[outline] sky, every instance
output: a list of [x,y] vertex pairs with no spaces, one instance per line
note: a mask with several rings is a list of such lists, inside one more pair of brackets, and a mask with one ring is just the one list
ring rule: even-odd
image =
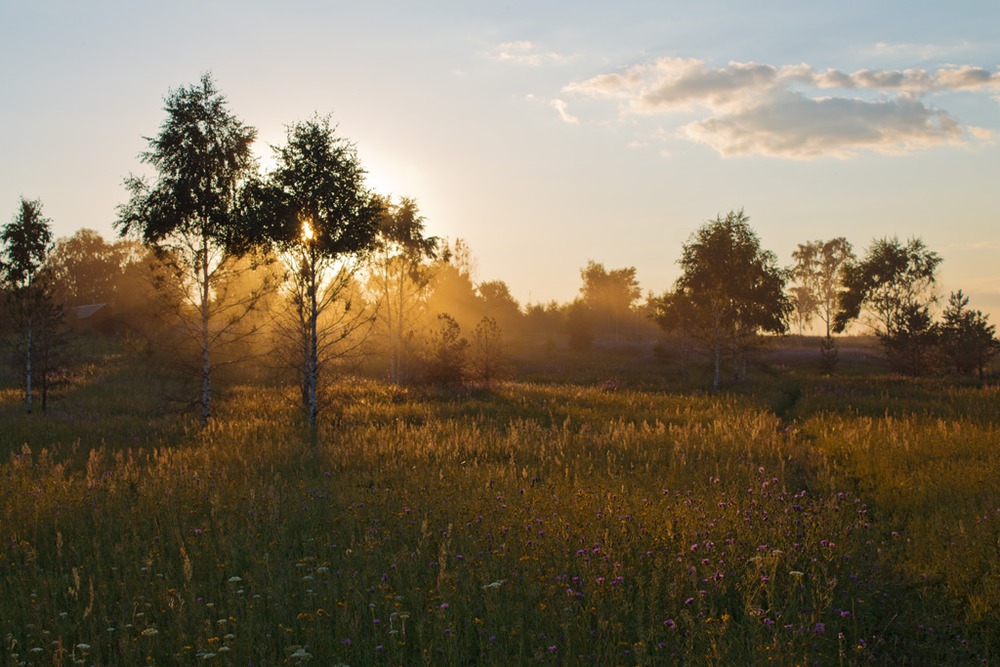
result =
[[13,218],[21,196],[40,199],[58,237],[89,227],[112,239],[117,206],[127,200],[123,180],[131,173],[148,173],[138,157],[164,120],[164,97],[210,72],[235,116],[258,130],[257,152],[265,169],[289,124],[329,113],[339,135],[354,143],[373,190],[416,199],[431,235],[466,240],[476,261],[477,280],[504,280],[521,304],[573,300],[581,286],[580,271],[591,259],[610,269],[634,267],[644,292],[663,293],[676,280],[681,246],[704,222],[743,208],[765,247],[787,266],[798,243],[845,236],[860,254],[877,237],[919,237],[943,258],[939,274],[942,297],[962,288],[975,308],[1000,316],[1000,4],[993,0],[942,2],[845,0],[839,2],[714,0],[589,2],[477,1],[183,0],[156,3],[136,0],[0,0],[0,224]]

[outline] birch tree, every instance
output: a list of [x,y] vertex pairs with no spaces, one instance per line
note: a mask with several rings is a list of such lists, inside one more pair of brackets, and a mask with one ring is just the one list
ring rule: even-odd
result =
[[287,343],[291,343],[298,372],[304,409],[315,440],[325,372],[332,361],[345,353],[344,346],[356,346],[360,333],[371,329],[372,312],[363,308],[355,277],[374,241],[382,203],[366,189],[362,169],[354,144],[337,135],[327,116],[289,125],[284,146],[274,148],[276,167],[266,181],[255,186],[248,208],[253,210],[264,238],[288,265],[285,288],[290,314],[280,329]]
[[403,197],[396,205],[388,198],[383,204],[368,273],[368,289],[378,300],[378,324],[384,335],[389,359],[389,380],[397,385],[409,380],[409,363],[412,350],[412,342],[426,313],[426,302],[433,268],[427,262],[436,258],[439,239],[424,235],[424,218],[420,214],[415,200]]
[[255,299],[233,303],[216,297],[216,286],[230,280],[238,258],[249,250],[249,239],[236,214],[239,188],[257,167],[251,149],[257,132],[230,113],[225,99],[208,73],[196,84],[171,91],[166,99],[165,109],[167,116],[156,137],[148,138],[149,150],[140,154],[141,162],[152,166],[158,174],[151,185],[143,177],[132,175],[124,181],[131,198],[118,208],[117,228],[122,236],[133,235],[155,250],[183,283],[183,292],[197,316],[184,322],[198,342],[199,358],[195,372],[200,386],[198,395],[202,424],[211,417],[213,354],[217,347],[224,344],[234,325],[253,307]]
[[712,389],[718,391],[723,360],[731,359],[737,379],[742,379],[748,350],[760,342],[760,333],[784,333],[787,329],[787,319],[791,306],[784,291],[786,275],[778,266],[773,252],[761,250],[759,238],[749,226],[749,219],[742,210],[706,223],[684,245],[679,263],[682,271],[672,290],[654,301],[654,315],[660,326],[669,331],[680,331],[709,356],[713,365]]
[[64,341],[61,329],[63,312],[61,306],[54,302],[51,291],[51,283],[45,272],[45,262],[53,246],[50,220],[42,215],[42,203],[38,200],[28,200],[22,197],[18,213],[0,232],[0,283],[6,293],[6,322],[11,330],[15,363],[24,385],[26,413],[32,413],[36,387],[41,390],[42,410],[46,409],[50,375],[59,363],[59,351]]

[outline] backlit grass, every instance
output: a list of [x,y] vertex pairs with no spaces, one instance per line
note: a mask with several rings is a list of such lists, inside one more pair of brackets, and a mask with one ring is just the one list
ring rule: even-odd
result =
[[278,389],[240,388],[221,401],[219,417],[204,431],[156,410],[156,397],[114,367],[60,402],[61,415],[26,417],[5,401],[0,411],[0,636],[5,665],[284,664],[354,665],[973,664],[995,657],[1000,644],[998,443],[995,392],[956,388],[939,403],[911,399],[912,411],[854,409],[850,399],[857,385],[807,384],[782,419],[751,395],[720,397],[573,385],[508,384],[456,392],[396,389],[364,381],[340,385],[314,451]]

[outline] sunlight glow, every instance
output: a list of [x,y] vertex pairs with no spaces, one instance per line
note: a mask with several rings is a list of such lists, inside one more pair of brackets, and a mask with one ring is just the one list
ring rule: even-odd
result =
[[314,237],[314,232],[309,219],[304,217],[301,222],[302,226],[302,235],[303,239],[307,242],[311,241]]

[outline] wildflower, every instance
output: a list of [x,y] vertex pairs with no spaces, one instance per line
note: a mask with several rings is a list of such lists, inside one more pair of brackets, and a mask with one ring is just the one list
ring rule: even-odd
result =
[[141,631],[141,635],[147,637],[151,637],[160,633],[155,627],[148,627]]
[[238,583],[242,581],[242,578],[238,576],[233,576],[228,579],[229,584],[230,583]]
[[821,622],[817,622],[814,628],[814,632],[817,634],[821,634],[825,632],[825,624]]
[[685,605],[689,605],[694,602],[694,598],[692,597],[688,597],[684,602]]
[[672,619],[666,619],[663,624],[666,628],[670,630],[673,630],[677,628],[675,621]]

